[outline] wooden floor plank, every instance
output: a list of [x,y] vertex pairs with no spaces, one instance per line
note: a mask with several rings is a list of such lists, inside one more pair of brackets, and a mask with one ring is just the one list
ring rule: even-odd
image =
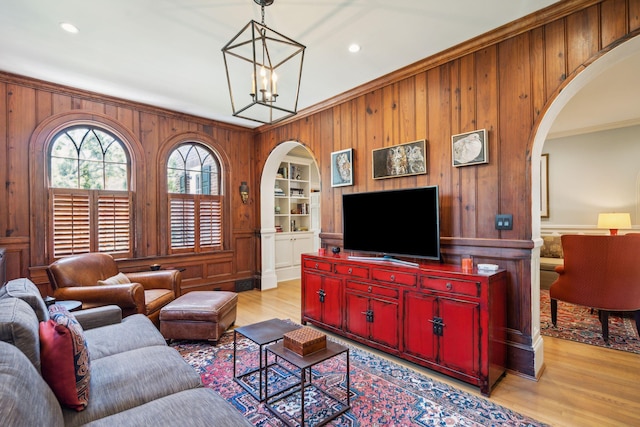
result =
[[[554,426],[563,427],[640,426],[640,355],[588,345],[544,336],[544,351],[545,369],[540,379],[535,381],[512,374],[507,374],[493,391],[490,400],[513,410]],[[273,318],[290,319],[298,323],[301,319],[300,298],[300,280],[279,282],[278,288],[266,291],[253,290],[240,293],[236,326],[242,326]],[[405,361],[368,348],[367,350],[421,373],[479,396],[479,390],[471,386]]]

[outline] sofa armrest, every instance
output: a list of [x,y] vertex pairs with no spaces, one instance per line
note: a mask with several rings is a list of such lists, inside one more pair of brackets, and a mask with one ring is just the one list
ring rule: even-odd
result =
[[122,309],[116,305],[108,305],[84,310],[76,311],[72,313],[84,330],[92,329],[113,324],[118,324],[122,322]]
[[555,272],[561,275],[565,273],[564,265],[559,265],[554,268]]
[[140,283],[146,289],[166,289],[171,290],[177,295],[181,282],[181,274],[179,270],[171,269],[167,270],[163,270],[125,273],[125,275],[133,282]]
[[59,288],[54,291],[54,298],[61,300],[78,300],[90,306],[100,306],[114,304],[122,308],[134,308],[140,313],[145,313],[145,304],[144,289],[142,285],[138,283],[129,283],[125,284],[108,285],[90,286],[80,286]]

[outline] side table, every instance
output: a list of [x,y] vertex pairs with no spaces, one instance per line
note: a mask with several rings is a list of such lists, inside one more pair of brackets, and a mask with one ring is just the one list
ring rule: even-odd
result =
[[[284,334],[300,328],[302,326],[279,319],[271,319],[262,322],[240,327],[234,329],[233,375],[236,382],[255,398],[259,401],[263,401],[265,397],[263,390],[266,377],[263,376],[268,363],[267,355],[264,351],[264,346],[278,341],[283,339]],[[259,360],[258,367],[245,372],[241,374],[237,373],[236,365],[237,361],[237,349],[238,335],[242,336],[259,346]],[[258,383],[257,387],[251,383],[251,379],[256,372],[258,373]]]
[[57,304],[67,309],[68,312],[75,311],[81,309],[82,305],[82,301],[72,300],[57,300],[51,297],[45,297],[45,303],[48,308],[50,305]]
[[[267,379],[265,383],[266,407],[288,426],[305,426],[305,420],[312,420],[313,427],[325,425],[350,409],[350,378],[349,351],[348,347],[328,340],[325,348],[304,356],[302,356],[284,347],[283,341],[265,347],[267,356],[270,352],[276,357],[276,363],[266,367],[266,375]],[[342,354],[346,356],[346,397],[342,399],[321,388],[312,382],[312,367]],[[278,358],[292,365],[300,370],[299,384],[290,385],[271,394],[269,392],[268,374],[270,366],[277,365]],[[305,402],[312,399],[316,405],[320,401],[319,394],[323,395],[328,405],[321,405],[320,409],[306,408]],[[299,421],[291,414],[284,414],[280,408],[286,408],[289,412],[293,408],[300,410]],[[304,396],[309,392],[309,400]]]

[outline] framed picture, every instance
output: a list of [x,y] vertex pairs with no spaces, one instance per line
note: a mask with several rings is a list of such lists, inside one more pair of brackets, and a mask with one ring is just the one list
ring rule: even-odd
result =
[[419,140],[390,147],[373,150],[372,154],[373,168],[373,179],[378,179],[423,174],[427,174],[427,165],[426,140]]
[[353,185],[353,149],[349,148],[331,153],[331,186],[334,187],[348,186]]
[[454,167],[488,163],[488,145],[486,128],[470,132],[454,135],[452,137],[452,163]]
[[540,164],[540,214],[541,218],[549,218],[549,187],[548,170],[549,154],[542,154]]

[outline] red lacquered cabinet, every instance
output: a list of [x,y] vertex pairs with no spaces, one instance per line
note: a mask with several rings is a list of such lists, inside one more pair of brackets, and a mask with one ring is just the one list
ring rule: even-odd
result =
[[492,387],[505,372],[506,350],[506,273],[502,271],[487,273],[464,273],[456,266],[434,263],[425,263],[415,267],[384,261],[353,260],[345,256],[322,256],[305,253],[302,257],[302,323],[308,322],[362,343],[477,386],[484,395],[489,395]]
[[343,279],[337,276],[322,273],[322,268],[330,264],[319,262],[314,262],[313,271],[307,271],[303,280],[305,284],[302,296],[302,314],[303,318],[307,318],[315,324],[321,325],[333,331],[341,331],[343,323]]

